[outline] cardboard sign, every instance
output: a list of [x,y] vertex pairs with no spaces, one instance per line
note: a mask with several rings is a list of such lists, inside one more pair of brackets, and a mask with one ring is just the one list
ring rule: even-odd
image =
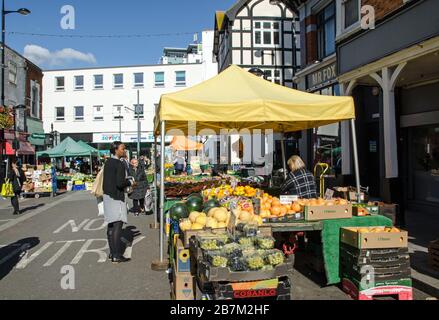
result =
[[292,203],[293,202],[298,200],[298,196],[296,195],[281,195],[280,198],[280,203],[283,205],[287,205]]
[[329,200],[333,198],[334,194],[334,190],[331,189],[327,189],[325,193],[325,200]]

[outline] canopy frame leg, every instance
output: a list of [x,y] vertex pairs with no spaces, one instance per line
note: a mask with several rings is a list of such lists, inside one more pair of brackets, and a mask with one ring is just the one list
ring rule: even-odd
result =
[[283,170],[284,180],[288,179],[287,178],[286,158],[285,143],[285,137],[284,133],[282,133],[281,140],[281,144],[282,162]]
[[360,203],[361,201],[361,187],[360,180],[359,165],[358,154],[357,139],[356,132],[355,119],[351,119],[351,125],[352,141],[353,149],[354,167],[356,186],[357,193],[356,191],[357,202]]
[[161,152],[160,159],[161,163],[160,170],[161,171],[160,175],[160,227],[159,231],[160,237],[160,262],[163,262],[164,258],[164,209],[165,187],[164,179],[165,175],[165,136],[166,122],[162,120],[161,125]]

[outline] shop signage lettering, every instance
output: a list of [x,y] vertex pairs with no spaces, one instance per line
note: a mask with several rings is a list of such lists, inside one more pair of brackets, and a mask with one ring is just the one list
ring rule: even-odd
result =
[[269,297],[276,296],[277,294],[277,289],[261,289],[257,290],[242,290],[234,291],[234,298],[238,298],[236,299],[243,298],[262,297]]
[[308,76],[308,87],[311,88],[322,84],[328,81],[333,80],[336,78],[336,67],[335,63],[334,63],[309,75]]

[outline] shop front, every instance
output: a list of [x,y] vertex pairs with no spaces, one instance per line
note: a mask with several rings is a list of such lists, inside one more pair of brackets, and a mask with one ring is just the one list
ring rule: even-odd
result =
[[[36,152],[41,151],[46,149],[46,135],[44,132],[42,121],[33,119],[34,118],[27,118],[26,120],[27,132],[29,133],[28,140],[30,144],[34,147]],[[26,163],[33,164],[35,163],[35,159],[32,159],[30,157]]]

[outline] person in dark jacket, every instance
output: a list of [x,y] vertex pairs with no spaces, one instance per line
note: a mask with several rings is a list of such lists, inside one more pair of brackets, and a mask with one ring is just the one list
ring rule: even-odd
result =
[[300,198],[306,198],[308,199],[317,197],[316,192],[316,185],[314,177],[307,169],[306,171],[305,165],[303,161],[299,156],[295,155],[290,158],[287,163],[291,171],[288,175],[287,179],[281,187],[280,194],[296,195]]
[[109,257],[113,263],[118,263],[131,260],[123,257],[121,238],[123,223],[127,223],[127,206],[125,194],[125,189],[130,186],[135,186],[135,181],[128,177],[124,163],[120,160],[125,154],[125,145],[121,142],[117,141],[112,143],[111,148],[111,158],[107,160],[104,167],[103,188],[103,198],[105,222],[108,224],[107,235],[110,249],[110,253]]
[[145,213],[145,198],[148,186],[146,173],[144,164],[140,162],[136,159],[132,159],[130,164],[129,175],[132,176],[137,184],[129,195],[129,198],[133,200],[133,211],[136,216],[138,216],[140,212]]
[[11,203],[13,207],[14,211],[13,214],[16,215],[20,214],[19,205],[19,198],[22,191],[23,184],[26,180],[25,175],[23,171],[17,164],[16,160],[12,160],[11,165],[8,171],[8,177],[11,183],[12,183],[14,195],[11,199]]

